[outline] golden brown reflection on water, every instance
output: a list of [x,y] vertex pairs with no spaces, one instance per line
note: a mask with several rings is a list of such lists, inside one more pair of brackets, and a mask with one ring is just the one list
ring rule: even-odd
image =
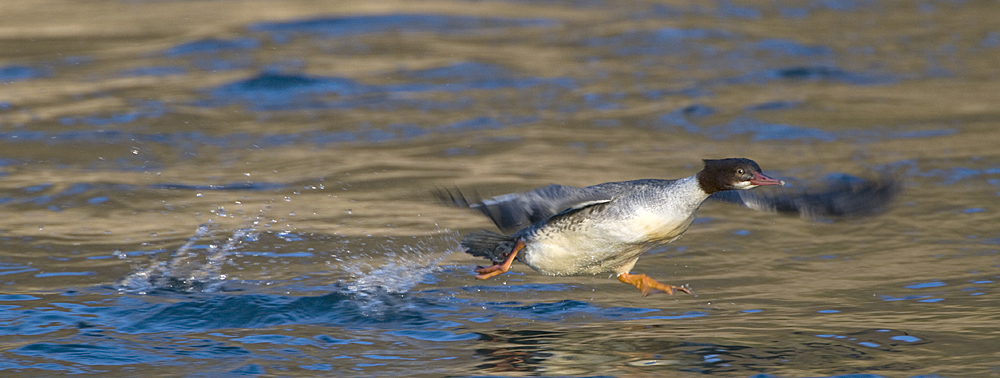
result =
[[[719,17],[723,4],[656,3],[406,2],[29,1],[0,4],[0,66],[44,67],[42,78],[4,82],[0,90],[2,142],[3,249],[0,262],[38,270],[3,276],[10,293],[54,293],[111,285],[147,260],[108,258],[115,250],[135,252],[175,249],[210,219],[223,239],[235,228],[255,227],[266,236],[248,250],[312,253],[300,258],[240,256],[225,268],[232,279],[282,284],[307,275],[318,284],[358,278],[345,266],[362,260],[373,267],[400,261],[398,246],[424,241],[415,261],[442,258],[435,280],[412,289],[482,304],[482,309],[459,308],[455,313],[489,319],[480,323],[455,315],[456,331],[479,335],[477,340],[409,345],[401,351],[430,376],[451,374],[644,376],[652,374],[810,376],[844,374],[983,376],[997,373],[997,225],[1000,101],[999,48],[990,44],[997,4],[987,1],[935,2],[929,11],[918,4],[877,2],[871,10],[839,11],[814,5],[805,17],[781,16],[795,5],[734,2],[761,11],[758,17]],[[476,282],[468,270],[478,262],[455,252],[459,233],[492,226],[474,213],[439,206],[431,193],[435,188],[456,186],[494,195],[550,184],[587,185],[616,180],[684,177],[698,171],[700,158],[748,156],[779,177],[815,180],[830,172],[861,174],[885,165],[901,167],[907,187],[895,207],[879,217],[817,223],[712,204],[702,208],[700,221],[678,242],[641,258],[636,269],[671,283],[690,285],[697,295],[645,298],[607,277],[543,277],[522,266],[495,280]],[[276,66],[311,77],[343,77],[376,89],[345,104],[272,110],[239,102],[215,104],[212,89],[257,76]],[[371,14],[419,14],[549,20],[552,24],[446,31],[434,29],[325,37],[296,35],[284,40],[249,28],[259,23]],[[391,87],[416,82],[411,73],[469,61],[496,65],[513,72],[511,80],[536,79],[548,83],[424,91]],[[870,84],[841,79],[770,80],[750,75],[775,67],[790,68],[815,65],[877,76]],[[206,58],[172,57],[163,52],[194,40],[259,38],[259,48],[223,52]],[[650,43],[643,33],[700,30],[707,36],[677,41],[681,54],[629,53],[616,50]],[[789,40],[830,50],[825,62],[794,54],[778,58],[742,47],[763,40]],[[596,309],[527,315],[504,310],[508,303],[549,305],[563,301]],[[340,355],[391,354],[393,338],[369,344],[348,344],[335,351]],[[737,128],[744,118],[798,128],[791,134],[761,134],[760,127]],[[698,107],[715,110],[682,125],[664,123],[663,116]],[[123,70],[180,66],[179,75],[122,75]],[[661,310],[646,316],[601,317],[618,307]],[[498,127],[455,127],[480,116],[500,123]],[[140,115],[132,122],[89,122],[133,111]],[[272,236],[280,230],[303,235],[305,241],[285,242]],[[375,375],[407,370],[399,364],[363,371]],[[395,128],[403,123],[427,131],[407,137]],[[288,334],[310,338],[310,327],[289,327]],[[88,275],[37,277],[36,273],[84,272]],[[488,290],[538,284],[539,290]],[[347,93],[330,93],[323,101],[350,99]],[[251,191],[238,188],[246,183],[271,184]],[[421,360],[421,347],[436,357],[455,359]],[[372,137],[382,130],[394,135],[383,140]],[[162,115],[149,101],[165,104]]]

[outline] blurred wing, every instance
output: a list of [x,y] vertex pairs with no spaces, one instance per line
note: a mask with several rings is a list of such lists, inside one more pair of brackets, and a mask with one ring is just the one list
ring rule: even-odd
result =
[[862,179],[850,176],[842,176],[822,186],[808,189],[750,190],[738,190],[718,192],[712,195],[710,199],[742,205],[751,209],[799,216],[808,219],[863,216],[875,214],[885,210],[900,192],[902,184],[895,176],[885,174],[876,179]]
[[481,199],[477,197],[468,197],[458,190],[440,190],[437,194],[445,203],[461,207],[470,208],[478,211],[489,217],[502,232],[510,234],[539,221],[547,219],[557,214],[572,211],[596,204],[605,203],[611,200],[610,194],[595,188],[582,188],[560,185],[551,185],[527,192],[503,195],[485,199]]

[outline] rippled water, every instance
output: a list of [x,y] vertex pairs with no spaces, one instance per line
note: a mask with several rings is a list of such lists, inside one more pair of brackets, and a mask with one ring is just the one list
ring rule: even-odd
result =
[[[744,2],[468,1],[386,2],[56,1],[3,2],[0,9],[0,205],[7,216],[0,219],[0,370],[3,376],[451,376],[1000,377],[998,197],[1000,193],[1000,36],[996,1],[893,2],[852,0]],[[472,212],[439,206],[431,192],[454,185],[491,196],[551,184],[588,185],[613,180],[686,177],[699,169],[700,159],[746,155],[792,185],[889,169],[900,172],[906,188],[895,206],[877,217],[813,222],[709,203],[684,239],[646,254],[635,268],[670,283],[690,285],[696,295],[647,297],[609,277],[544,277],[521,265],[497,278],[477,282],[470,268],[480,263],[459,251],[461,234],[492,225]]]

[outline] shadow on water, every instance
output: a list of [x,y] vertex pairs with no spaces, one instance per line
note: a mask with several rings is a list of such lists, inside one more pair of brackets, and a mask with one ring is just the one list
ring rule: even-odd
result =
[[882,329],[864,330],[841,336],[790,334],[786,340],[770,340],[762,339],[747,341],[732,340],[728,343],[688,340],[675,335],[671,325],[647,324],[643,325],[625,325],[611,332],[584,328],[530,328],[482,333],[475,351],[477,357],[482,360],[475,367],[485,372],[501,373],[524,372],[532,373],[570,371],[581,366],[609,364],[639,367],[673,366],[676,371],[704,374],[737,374],[748,371],[766,372],[792,364],[827,370],[831,363],[841,364],[843,371],[851,371],[857,374],[886,369],[908,370],[916,367],[917,363],[896,363],[892,366],[878,365],[883,353],[897,353],[906,351],[901,346],[914,346],[930,342],[894,330]]

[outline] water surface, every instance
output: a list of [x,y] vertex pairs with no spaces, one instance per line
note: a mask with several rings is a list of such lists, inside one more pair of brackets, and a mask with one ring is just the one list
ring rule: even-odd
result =
[[[302,0],[275,2],[161,1],[11,2],[0,5],[0,205],[6,214],[0,221],[0,368],[5,376],[473,376],[980,377],[1000,375],[998,322],[1000,145],[1000,29],[995,21],[997,3],[986,1],[794,1],[757,2],[455,1],[344,3]],[[460,252],[461,234],[492,226],[474,213],[438,205],[433,190],[457,186],[491,196],[556,183],[580,186],[615,180],[686,177],[700,168],[700,158],[748,156],[793,186],[888,170],[900,173],[905,189],[896,204],[878,217],[808,221],[709,203],[685,238],[641,257],[635,270],[693,290],[694,296],[647,296],[609,277],[545,277],[521,265],[497,278],[477,282],[470,268],[482,263]]]

